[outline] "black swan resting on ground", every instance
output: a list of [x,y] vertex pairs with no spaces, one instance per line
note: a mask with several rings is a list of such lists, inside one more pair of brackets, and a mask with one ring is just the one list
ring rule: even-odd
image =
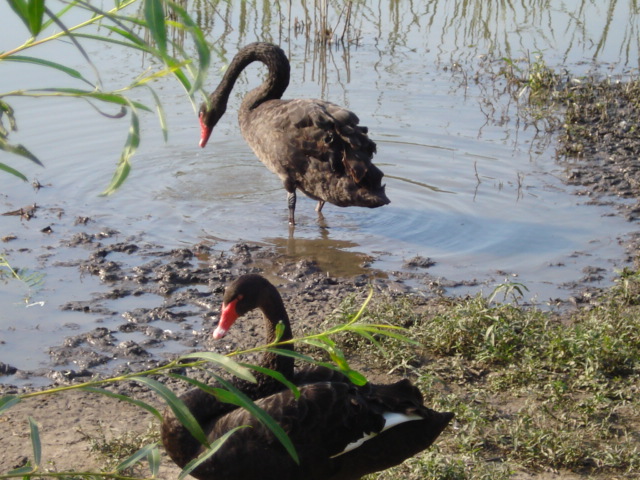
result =
[[296,188],[318,202],[316,210],[319,214],[326,201],[340,207],[357,206],[375,208],[389,203],[382,180],[383,174],[371,161],[377,145],[367,136],[367,127],[358,125],[359,119],[353,112],[326,101],[309,99],[281,100],[290,79],[290,63],[281,48],[268,43],[252,43],[241,49],[231,62],[220,84],[200,109],[201,147],[205,146],[214,127],[225,112],[229,96],[239,74],[252,62],[259,61],[265,64],[269,71],[266,81],[245,96],[238,111],[241,133],[254,152],[267,168],[280,177],[288,194],[289,224],[295,224]]
[[[231,405],[218,402],[213,397],[199,389],[192,389],[181,397],[202,426],[211,442],[238,425],[251,425],[233,433],[217,452],[190,475],[202,480],[349,480],[396,465],[430,446],[453,417],[453,413],[441,413],[425,408],[420,391],[407,380],[388,385],[355,386],[342,374],[323,367],[312,367],[294,372],[292,357],[265,353],[261,365],[279,371],[299,387],[301,395],[297,401],[291,391],[270,377],[258,374],[258,385],[251,384],[242,390],[281,425],[295,446],[301,464],[296,464],[271,432],[244,410]],[[282,341],[292,337],[288,316],[280,295],[275,287],[260,275],[245,275],[236,280],[225,291],[221,320],[214,333],[214,338],[221,338],[238,317],[255,308],[261,308],[265,319],[268,342],[275,341],[275,325],[281,321],[285,326]],[[170,457],[181,467],[201,453],[203,448],[167,409],[162,427],[162,440]]]

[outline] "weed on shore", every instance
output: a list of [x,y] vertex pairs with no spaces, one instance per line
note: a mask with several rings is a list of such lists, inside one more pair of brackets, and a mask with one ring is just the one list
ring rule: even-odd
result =
[[[430,450],[393,469],[366,478],[373,480],[510,478],[515,474],[524,479],[538,472],[560,472],[573,478],[639,478],[640,464],[640,279],[639,273],[624,270],[613,288],[603,293],[587,307],[568,312],[555,312],[509,303],[493,303],[490,297],[445,298],[429,301],[415,297],[379,298],[369,309],[368,321],[403,326],[418,346],[412,348],[394,339],[380,338],[377,347],[354,336],[346,336],[340,344],[347,356],[359,356],[365,364],[413,377],[425,396],[426,404],[435,409],[455,412],[456,419]],[[348,316],[358,303],[356,299],[346,299],[336,317]]]

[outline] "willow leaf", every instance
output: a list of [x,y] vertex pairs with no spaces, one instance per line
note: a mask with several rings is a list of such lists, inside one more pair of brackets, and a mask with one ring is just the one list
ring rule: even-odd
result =
[[115,172],[110,183],[104,191],[99,195],[104,196],[110,195],[116,192],[124,182],[130,173],[131,167],[128,157],[123,153],[120,160]]
[[294,461],[299,464],[299,458],[294,446],[287,434],[282,428],[267,412],[257,405],[241,391],[229,382],[219,377],[215,376],[217,380],[224,388],[237,395],[242,404],[242,408],[246,409],[251,415],[272,431],[275,436],[285,448]]
[[117,465],[115,469],[117,472],[121,472],[128,468],[132,467],[143,459],[149,456],[149,455],[154,449],[158,450],[158,443],[152,443],[154,444],[147,445],[143,447],[134,453],[119,464]]
[[358,331],[358,334],[370,341],[370,342],[380,350],[386,355],[387,353],[380,342],[372,335],[368,333],[369,332],[362,330],[364,331]]
[[[242,405],[241,400],[233,393],[220,387],[216,387],[178,373],[173,373],[168,375],[172,377],[186,382],[202,390],[215,397],[219,402],[235,405],[241,407]],[[212,374],[214,378],[219,378],[214,374]]]
[[0,397],[0,414],[17,404],[21,401],[21,398],[17,396],[12,395],[8,395],[6,396]]
[[276,324],[275,329],[275,341],[273,342],[280,342],[281,339],[284,333],[285,329],[284,322],[280,321]]
[[299,398],[300,392],[297,386],[286,378],[283,374],[275,370],[274,370],[256,365],[242,363],[244,364],[240,364],[272,378],[273,378],[281,383],[291,390],[294,394],[296,398]]
[[172,68],[173,73],[186,91],[190,93],[192,89],[192,85],[190,81],[184,73],[176,61],[167,57],[165,60],[168,66]]
[[42,29],[42,25],[45,8],[45,0],[29,0],[29,16],[30,30],[34,37],[38,35]]
[[327,352],[328,352],[332,361],[339,367],[341,371],[350,371],[351,369],[344,355],[343,351],[337,348],[330,347],[332,348],[327,348]]
[[[144,42],[144,40],[134,33],[130,31],[110,25],[107,25],[106,28],[112,32],[128,40],[132,44],[124,44],[133,47],[138,48],[149,51],[152,50],[148,44]],[[104,38],[103,36],[99,38]]]
[[179,357],[182,359],[202,359],[216,364],[223,368],[233,375],[244,380],[254,383],[256,383],[256,378],[250,373],[249,369],[228,357],[214,352],[196,352]]
[[368,382],[367,378],[364,375],[357,371],[352,369],[344,370],[343,369],[342,373],[349,378],[350,381],[355,385],[360,386],[365,386]]
[[339,372],[348,377],[352,383],[360,386],[365,385],[368,381],[365,376],[346,365],[345,368],[340,368],[332,363],[315,360],[316,359],[298,352],[284,349],[270,348],[267,350],[284,356],[288,356],[308,363],[326,368]]
[[176,74],[176,71],[185,66],[191,61],[187,60],[171,67],[168,66],[167,68],[150,73],[145,73],[141,75],[131,84],[129,88],[132,89],[136,87],[145,85],[150,82],[156,80],[166,77],[169,74]]
[[377,325],[357,324],[353,331],[356,333],[364,335],[362,332],[367,332],[396,339],[401,341],[407,343],[414,345],[420,345],[419,342],[399,333],[394,332],[393,330],[398,330],[407,331],[404,328],[390,325]]
[[367,307],[373,296],[373,288],[370,288],[369,293],[367,297],[363,303],[361,307],[354,317],[347,323],[347,325],[351,325],[357,322],[362,316],[366,310]]
[[[16,170],[9,166],[3,163],[0,163],[0,170],[4,171],[17,177],[26,182],[28,180],[26,176],[17,170]],[[0,144],[0,149],[2,148]]]
[[193,39],[198,55],[198,71],[191,89],[189,95],[193,94],[201,88],[208,72],[210,64],[210,50],[203,33],[199,26],[193,20],[184,8],[174,2],[169,1],[168,4],[180,17],[188,29]]
[[144,5],[144,13],[148,28],[162,56],[165,57],[167,50],[167,41],[164,9],[162,0],[145,0]]
[[25,24],[30,32],[34,37],[38,35],[42,28],[42,22],[44,11],[44,0],[9,0],[9,4]]
[[75,36],[79,38],[84,38],[99,41],[103,43],[109,43],[117,45],[135,49],[148,53],[152,52],[153,50],[149,45],[145,44],[131,43],[113,38],[109,37],[105,37],[92,34],[80,33],[76,33]]
[[[222,398],[227,398],[226,403],[230,403],[245,409],[255,418],[272,431],[274,435],[285,448],[296,463],[299,463],[299,458],[293,444],[286,433],[278,423],[263,409],[257,405],[245,394],[231,383],[217,375],[212,374],[212,377],[230,394],[222,394]],[[220,394],[219,389],[182,375],[174,374],[175,378],[180,378],[192,384],[213,395],[217,398]]]
[[56,93],[83,98],[89,98],[99,100],[104,102],[133,107],[150,112],[152,111],[149,107],[139,102],[133,101],[120,94],[99,92],[72,88],[46,88],[42,89],[27,90],[27,92],[47,92]]
[[[54,17],[60,19],[65,14],[69,11],[73,9],[76,5],[79,5],[75,2],[69,2],[68,4],[62,7],[59,11],[54,14]],[[54,23],[53,19],[49,17],[49,20],[46,20],[42,25],[42,30],[44,30]]]
[[0,101],[0,133],[5,137],[9,134],[2,124],[2,117],[5,115],[9,122],[9,129],[12,131],[16,131],[17,127],[14,110],[9,104],[1,100]]
[[280,355],[287,356],[303,361],[310,364],[327,368],[342,373],[347,373],[342,369],[338,368],[335,364],[328,362],[321,361],[317,360],[312,357],[302,354],[298,352],[284,349],[270,348],[266,350],[276,353]]
[[148,453],[147,458],[152,478],[156,478],[158,475],[161,463],[161,458],[160,451],[157,447]]
[[136,151],[139,145],[140,139],[140,131],[139,118],[136,110],[130,103],[131,111],[131,122],[127,139],[124,146],[119,162],[111,182],[109,186],[100,194],[103,196],[107,196],[112,194],[119,189],[129,175],[131,168],[130,159]]
[[167,404],[181,424],[187,428],[193,437],[197,439],[202,445],[209,446],[208,440],[200,425],[191,412],[177,395],[161,383],[153,379],[145,377],[133,377],[130,379],[144,384],[160,395]]
[[27,0],[8,0],[9,5],[25,24],[29,28],[28,9]]
[[[14,154],[27,158],[40,166],[44,166],[37,157],[30,152],[27,148],[20,144],[16,145],[9,144],[4,138],[0,138],[0,149],[8,152]],[[14,173],[13,172],[6,170],[10,173]]]
[[309,363],[314,364],[320,363],[312,357],[293,350],[278,348],[267,348],[266,350],[270,352],[276,353],[280,355],[289,357]]
[[168,140],[168,130],[166,114],[159,97],[157,93],[151,87],[149,89],[156,103],[156,112],[157,110],[160,125],[163,135],[164,141],[167,142]]
[[27,465],[17,468],[13,470],[9,471],[7,475],[12,476],[16,476],[25,475],[25,479],[29,479],[32,477],[26,475],[31,473],[34,472],[34,468],[31,466],[29,462],[27,462]]
[[115,393],[101,388],[95,387],[82,387],[81,389],[89,392],[96,393],[130,403],[147,411],[162,421],[162,416],[158,410],[152,406],[146,403],[139,400],[134,399],[125,395]]
[[208,449],[203,452],[200,456],[186,464],[179,476],[177,480],[182,480],[200,465],[206,461],[219,450],[229,437],[235,433],[238,429],[245,428],[248,426],[238,426],[227,432],[222,436],[215,440]]
[[15,55],[11,55],[4,60],[9,61],[24,63],[28,63],[38,65],[55,69],[61,71],[74,78],[80,79],[89,84],[92,85],[89,81],[85,79],[79,71],[74,69],[52,61],[47,60],[34,57]]
[[31,440],[35,466],[38,467],[41,462],[41,455],[42,451],[38,425],[33,418],[30,417],[28,418],[30,430],[30,436]]

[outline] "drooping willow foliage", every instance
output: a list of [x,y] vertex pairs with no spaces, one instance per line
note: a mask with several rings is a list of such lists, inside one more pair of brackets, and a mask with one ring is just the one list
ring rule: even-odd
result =
[[[111,194],[124,182],[130,171],[131,159],[140,144],[140,130],[139,111],[157,111],[161,128],[166,140],[167,130],[163,106],[153,87],[152,81],[172,75],[181,84],[191,102],[195,104],[195,94],[200,91],[210,60],[210,50],[200,29],[181,5],[172,1],[154,0],[116,0],[114,8],[107,11],[99,9],[94,2],[78,0],[65,3],[59,11],[50,10],[51,3],[43,0],[7,0],[18,19],[25,24],[31,36],[22,44],[0,54],[0,62],[19,62],[32,64],[41,68],[46,79],[46,71],[55,70],[69,76],[69,87],[22,89],[17,84],[14,90],[0,93],[0,149],[42,166],[42,161],[25,145],[14,143],[10,134],[17,129],[16,113],[11,104],[14,97],[68,97],[84,100],[104,116],[119,118],[130,114],[130,127],[113,178],[103,194]],[[113,90],[103,88],[100,75],[84,45],[90,41],[113,45],[120,48],[135,50],[156,61],[148,63],[159,67],[143,72],[128,84]],[[71,43],[87,63],[91,77],[75,68],[42,57],[32,56],[28,53],[35,47],[63,39]],[[133,99],[132,91],[142,88],[149,89],[155,105],[148,105]],[[26,177],[19,169],[0,161],[0,170],[26,181]],[[184,35],[169,35],[170,30],[188,34],[195,47],[187,52],[183,41]],[[66,21],[72,11],[76,19],[79,13],[87,19],[71,26]],[[115,106],[116,114],[105,111]]]

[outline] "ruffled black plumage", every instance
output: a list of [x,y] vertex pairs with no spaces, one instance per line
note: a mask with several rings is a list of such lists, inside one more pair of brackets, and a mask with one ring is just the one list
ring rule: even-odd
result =
[[298,189],[318,202],[318,213],[326,201],[340,207],[353,206],[375,208],[389,203],[382,180],[384,174],[371,162],[377,146],[368,136],[368,128],[359,124],[359,119],[353,112],[329,102],[312,99],[281,100],[289,82],[290,67],[287,57],[279,47],[266,43],[253,43],[240,50],[234,58],[220,84],[200,110],[200,119],[202,131],[201,146],[206,144],[213,128],[224,113],[229,95],[240,72],[255,60],[268,66],[269,75],[263,84],[246,95],[239,110],[239,121],[242,134],[257,156],[271,171],[280,177],[288,194],[290,223],[294,223],[295,193]]
[[[387,385],[354,385],[341,373],[322,367],[312,367],[294,372],[291,357],[266,353],[261,365],[278,370],[299,387],[300,397],[296,399],[293,392],[268,376],[258,375],[258,385],[237,383],[248,396],[273,417],[291,438],[301,461],[297,465],[271,432],[247,412],[232,405],[221,403],[200,389],[191,390],[181,397],[201,424],[211,442],[238,425],[250,425],[233,434],[217,453],[191,474],[201,480],[351,480],[396,465],[430,446],[450,421],[454,414],[436,412],[424,406],[421,392],[406,379]],[[289,320],[280,295],[272,284],[259,275],[245,275],[229,286],[225,294],[220,329],[228,329],[236,318],[255,308],[262,309],[266,322],[267,342],[274,340],[275,325],[280,321],[285,325],[283,340],[291,338]],[[169,455],[181,467],[204,451],[198,443],[167,409],[162,427],[162,440]],[[384,431],[390,412],[406,416],[408,420]],[[372,436],[358,447],[352,448],[363,436]]]

